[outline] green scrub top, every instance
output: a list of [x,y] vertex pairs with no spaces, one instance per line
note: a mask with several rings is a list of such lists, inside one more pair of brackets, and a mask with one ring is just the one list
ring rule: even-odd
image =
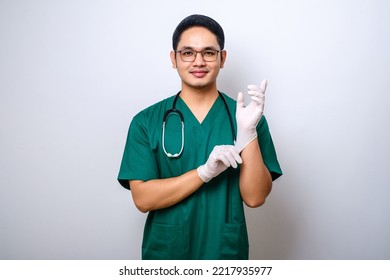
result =
[[[248,259],[248,237],[244,213],[243,203],[239,188],[239,176],[240,168],[235,169],[229,168],[218,176],[176,205],[160,210],[150,211],[145,224],[142,248],[142,259]],[[164,113],[172,107],[174,95],[147,108],[136,115],[131,122],[118,178],[121,185],[129,190],[129,180],[146,180],[175,177],[194,169],[206,162],[214,146],[234,144],[227,111],[222,99],[218,97],[204,120],[200,123],[179,96],[175,107],[183,113],[185,127],[184,136],[184,148],[180,158],[168,158],[162,149],[162,125]],[[257,127],[258,139],[264,162],[270,172],[274,180],[282,174],[265,117],[263,116]],[[180,151],[182,138],[181,131],[181,122],[177,115],[171,114],[167,120],[165,132],[165,145],[167,152],[173,154]],[[236,101],[224,94],[236,127],[235,115]]]

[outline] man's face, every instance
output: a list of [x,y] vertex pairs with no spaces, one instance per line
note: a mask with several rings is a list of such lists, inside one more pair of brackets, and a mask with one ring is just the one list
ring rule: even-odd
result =
[[[216,81],[220,68],[222,68],[226,57],[226,52],[218,53],[216,61],[208,62],[204,61],[201,53],[197,53],[195,60],[191,62],[182,61],[180,54],[172,51],[171,56],[173,67],[177,69],[178,73],[182,80],[182,84],[183,88],[186,87],[200,89],[204,88],[207,89],[216,88]],[[216,50],[220,50],[220,49],[216,36],[207,29],[202,27],[192,27],[182,33],[181,38],[176,49],[180,51],[189,49],[197,51],[201,51],[209,49]]]

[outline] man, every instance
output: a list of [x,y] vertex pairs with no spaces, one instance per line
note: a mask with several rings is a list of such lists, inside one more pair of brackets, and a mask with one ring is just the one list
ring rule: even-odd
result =
[[250,207],[257,207],[263,204],[271,190],[272,182],[282,174],[278,162],[266,120],[262,115],[264,103],[265,81],[259,86],[248,86],[252,99],[249,105],[244,107],[243,93],[239,93],[237,102],[217,90],[217,77],[226,60],[227,53],[224,49],[224,32],[220,25],[211,18],[201,15],[191,15],[183,20],[177,27],[173,35],[173,49],[170,54],[171,60],[181,79],[181,91],[176,95],[157,103],[142,111],[133,118],[130,127],[118,179],[124,187],[130,189],[136,207],[143,212],[149,212],[145,226],[142,248],[142,259],[248,259],[248,239],[244,213],[243,202]]

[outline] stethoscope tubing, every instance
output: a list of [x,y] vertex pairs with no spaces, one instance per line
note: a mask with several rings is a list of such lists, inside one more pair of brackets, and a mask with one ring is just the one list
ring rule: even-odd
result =
[[[181,92],[180,90],[176,95],[173,102],[172,107],[172,108],[167,110],[164,114],[163,118],[162,133],[162,146],[165,154],[170,158],[176,158],[180,156],[181,155],[184,148],[184,117],[181,111],[177,109],[176,108],[176,103]],[[182,141],[180,150],[178,153],[172,154],[166,151],[165,142],[165,128],[167,120],[170,114],[176,114],[179,116],[182,127]],[[234,144],[236,140],[236,136],[235,129],[232,116],[228,107],[226,99],[220,91],[218,91],[219,96],[221,97],[227,112],[231,129],[233,141]]]

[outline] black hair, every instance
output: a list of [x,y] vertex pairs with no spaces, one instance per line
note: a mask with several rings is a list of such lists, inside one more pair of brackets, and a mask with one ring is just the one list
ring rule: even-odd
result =
[[196,14],[187,17],[180,22],[176,28],[173,34],[172,39],[172,45],[174,50],[176,50],[183,32],[192,27],[198,26],[199,27],[203,27],[207,29],[215,35],[221,50],[224,49],[224,45],[225,41],[224,32],[220,24],[213,19],[207,16]]

